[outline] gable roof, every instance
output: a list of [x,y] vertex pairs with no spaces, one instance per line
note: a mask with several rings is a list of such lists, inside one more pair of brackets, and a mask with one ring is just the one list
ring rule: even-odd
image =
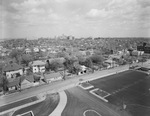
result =
[[65,62],[65,58],[61,57],[59,58],[54,58],[48,59],[50,63],[54,62],[55,61],[59,63],[60,63],[60,64]]
[[62,77],[62,75],[58,72],[55,73],[45,74],[46,79],[57,78],[58,77]]
[[18,63],[9,63],[11,64],[7,64],[4,68],[3,71],[7,72],[10,71],[14,71],[24,68],[22,66],[17,64]]
[[38,65],[42,66],[40,65],[45,65],[46,63],[40,60],[35,60],[37,61],[33,61],[32,66]]
[[108,59],[104,62],[107,63],[111,63],[109,64],[116,62],[111,59]]
[[26,76],[26,80],[30,82],[34,82],[34,80],[33,75],[28,75],[30,76]]

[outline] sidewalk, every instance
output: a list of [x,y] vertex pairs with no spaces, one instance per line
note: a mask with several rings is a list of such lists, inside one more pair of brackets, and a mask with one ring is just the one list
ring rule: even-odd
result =
[[5,114],[9,114],[11,116],[11,114],[14,114],[12,113],[19,109],[32,105],[40,102],[45,100],[46,96],[45,97],[45,93],[40,93],[39,95],[35,96],[20,100],[21,101],[16,101],[12,103],[8,104],[4,106],[1,106],[0,109],[0,116],[3,116]]
[[60,99],[59,103],[55,109],[49,116],[61,116],[61,114],[63,111],[67,103],[67,96],[65,92],[63,91],[61,91],[60,93],[59,91]]
[[[15,102],[15,101],[23,99],[29,97],[39,95],[37,94],[45,92],[48,93],[53,93],[67,89],[70,87],[75,86],[79,83],[83,81],[87,81],[92,79],[101,78],[109,74],[111,74],[117,72],[118,72],[129,69],[129,65],[125,65],[125,66],[118,67],[111,69],[101,71],[97,71],[91,74],[87,74],[79,76],[77,76],[73,78],[63,81],[62,81],[55,83],[48,84],[41,86],[33,88],[28,89],[17,93],[15,94],[6,95],[2,97],[0,97],[0,106],[2,106],[10,103],[11,102]],[[148,64],[148,62],[144,63],[143,62],[143,66],[145,64]]]

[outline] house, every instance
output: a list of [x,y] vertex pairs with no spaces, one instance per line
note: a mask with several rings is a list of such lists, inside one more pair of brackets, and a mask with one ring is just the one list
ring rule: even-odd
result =
[[108,56],[112,59],[118,59],[118,60],[122,58],[122,54],[112,54]]
[[32,52],[33,51],[29,48],[26,48],[25,51],[26,54],[28,54]]
[[9,78],[7,86],[8,88],[8,90],[12,90],[16,89],[16,91],[19,87],[21,90],[20,86],[21,88],[22,83],[25,79],[25,76],[20,76],[14,79],[15,80],[10,80]]
[[83,65],[80,66],[80,72],[79,70],[78,75],[85,74],[87,71],[87,67]]
[[23,75],[23,68],[20,64],[19,66],[17,63],[10,62],[12,63],[10,63],[3,67],[5,68],[3,70],[6,75],[7,79],[14,78],[16,78],[18,76]]
[[144,51],[141,51],[133,50],[132,53],[133,56],[139,56],[144,54]]
[[40,51],[38,47],[34,47],[33,50],[33,51],[37,53],[38,52]]
[[43,52],[46,52],[46,49],[44,48],[39,49]]
[[117,66],[117,64],[115,63],[116,62],[111,59],[107,59],[107,60],[103,62],[106,64],[107,64],[107,68],[111,68]]
[[42,73],[40,72],[45,72],[45,65],[46,63],[40,60],[38,60],[36,61],[30,62],[29,64],[31,65],[33,73],[40,73],[38,72]]
[[63,64],[65,62],[65,58],[61,57],[57,58],[53,58],[47,60],[49,60],[49,63],[51,63],[55,61],[59,63],[59,64]]
[[28,54],[32,52],[33,51],[29,48],[26,48],[25,51],[26,54]]
[[33,83],[29,81],[26,79],[24,79],[21,84],[21,89],[25,89],[33,86]]
[[48,83],[55,81],[61,80],[63,77],[59,72],[52,72],[54,73],[46,74],[44,75]]
[[148,43],[141,43],[137,45],[137,50],[140,51],[144,51],[144,53],[150,54],[150,44]]

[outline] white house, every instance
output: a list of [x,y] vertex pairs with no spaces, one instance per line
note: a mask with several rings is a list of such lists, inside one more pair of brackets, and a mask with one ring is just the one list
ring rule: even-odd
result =
[[141,51],[133,50],[132,55],[137,56],[143,55],[144,53],[144,51]]
[[40,60],[36,60],[38,61],[34,61],[30,63],[32,68],[33,73],[44,72],[45,72],[45,65],[46,63]]
[[19,75],[23,75],[23,67],[19,65],[16,63],[9,63],[11,64],[7,64],[4,68],[3,71],[5,72],[7,79],[10,78],[16,78],[18,74]]
[[81,69],[78,73],[78,75],[79,75],[83,74],[87,72],[87,67],[83,65],[79,66],[81,67]]
[[25,50],[26,54],[28,54],[32,52],[31,49],[27,48]]
[[116,62],[111,59],[108,59],[103,63],[107,64],[107,68],[117,67],[116,66],[118,65],[115,63]]
[[46,52],[46,49],[45,48],[41,48],[42,53],[43,52]]
[[33,49],[34,52],[39,52],[39,48],[35,47]]

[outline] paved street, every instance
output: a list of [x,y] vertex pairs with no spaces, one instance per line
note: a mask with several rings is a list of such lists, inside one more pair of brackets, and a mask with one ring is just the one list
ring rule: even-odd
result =
[[[113,69],[106,70],[100,71],[96,71],[96,72],[92,74],[88,74],[80,76],[74,77],[74,78],[63,81],[55,82],[45,85],[32,88],[28,89],[27,89],[23,91],[8,95],[2,96],[0,98],[0,106],[2,106],[6,104],[7,104],[23,99],[33,96],[38,95],[40,93],[46,92],[47,93],[52,93],[57,92],[63,90],[65,90],[74,86],[80,82],[80,79],[87,80],[95,78],[99,78],[109,74],[117,72],[128,69],[129,67],[129,65],[124,65],[126,66],[117,67]],[[143,63],[146,64],[148,63]]]
[[[69,97],[73,99],[69,99],[70,101],[68,106],[67,104],[67,106],[64,113],[62,113],[62,116],[83,116],[84,109],[91,109],[95,110],[101,114],[103,116],[122,116],[119,113],[113,110],[105,105],[98,99],[94,96],[92,95],[88,92],[78,87],[73,87],[75,88],[71,88],[67,90],[68,94],[74,97],[72,98],[73,97]],[[76,108],[76,107],[80,107],[80,109]],[[76,101],[80,101],[80,104],[78,102]],[[79,105],[76,106],[76,104],[79,104]],[[81,107],[82,105],[82,109]],[[82,104],[83,103],[85,104]],[[83,108],[84,107],[86,108]]]

